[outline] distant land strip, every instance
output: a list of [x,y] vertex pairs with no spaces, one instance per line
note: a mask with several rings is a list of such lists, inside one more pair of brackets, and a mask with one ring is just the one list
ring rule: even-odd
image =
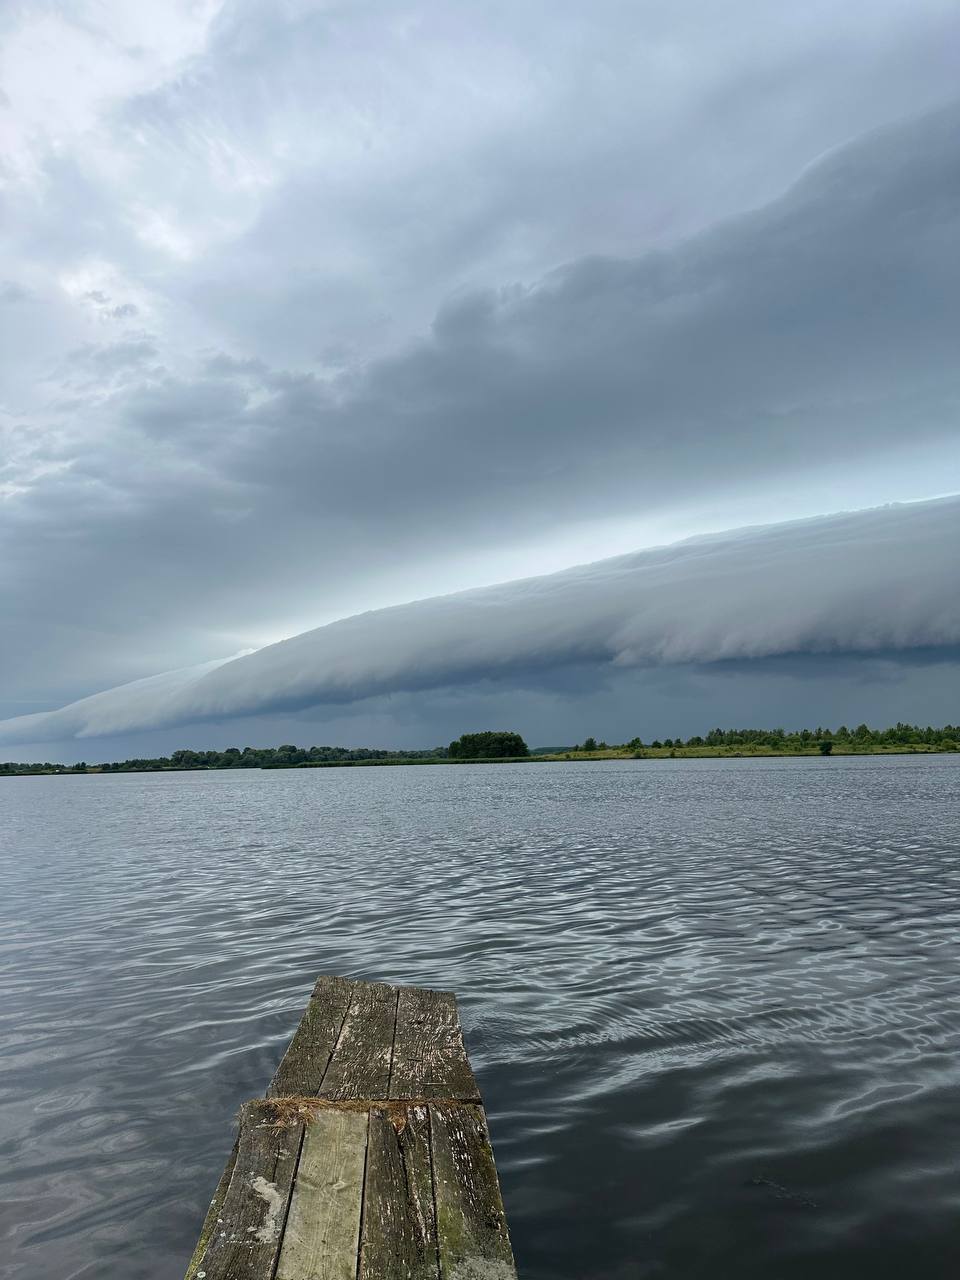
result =
[[[168,757],[138,758],[94,764],[83,761],[72,765],[50,762],[0,762],[0,776],[220,770],[249,768],[266,769],[566,762],[574,760],[600,760],[782,756],[812,756],[954,752],[960,749],[960,726],[925,727],[901,723],[887,729],[873,729],[864,724],[852,729],[842,726],[836,730],[821,727],[788,732],[782,729],[711,730],[703,736],[645,741],[638,737],[618,745],[588,737],[583,742],[567,747],[545,747],[528,750],[519,735],[466,735],[449,746],[423,750],[390,751],[383,749],[284,745],[274,748],[228,748],[222,751],[179,749]],[[464,741],[471,739],[497,738],[508,740],[510,753],[462,755]],[[525,754],[515,754],[513,744],[518,744]]]

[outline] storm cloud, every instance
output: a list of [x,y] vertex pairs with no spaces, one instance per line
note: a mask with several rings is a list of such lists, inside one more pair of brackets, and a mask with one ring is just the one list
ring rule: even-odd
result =
[[960,491],[955,335],[960,325],[960,110],[955,99],[956,10],[934,0],[780,9],[746,0],[727,6],[599,3],[588,10],[482,4],[465,13],[436,5],[172,4],[165,18],[79,2],[5,14],[6,157],[0,307],[4,391],[0,408],[0,715],[45,709],[157,671],[195,666],[376,607],[535,574],[696,533]]
[[914,650],[953,649],[960,644],[960,499],[950,499],[734,531],[640,552],[546,576],[370,612],[322,627],[231,661],[168,674],[108,691],[57,711],[0,722],[0,742],[86,737],[359,701],[388,693],[457,688],[504,678],[512,688],[537,687],[552,669],[573,666],[639,667],[730,663],[792,655],[873,655]]

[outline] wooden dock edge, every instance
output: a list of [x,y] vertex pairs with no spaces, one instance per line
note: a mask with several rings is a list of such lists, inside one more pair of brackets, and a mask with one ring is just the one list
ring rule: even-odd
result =
[[[516,1280],[516,1272],[485,1114],[462,1040],[455,998],[447,993],[322,977],[265,1097],[242,1107],[237,1139],[204,1221],[185,1280]],[[364,1095],[357,1090],[376,1084],[383,1086]],[[298,1092],[281,1091],[292,1083]]]

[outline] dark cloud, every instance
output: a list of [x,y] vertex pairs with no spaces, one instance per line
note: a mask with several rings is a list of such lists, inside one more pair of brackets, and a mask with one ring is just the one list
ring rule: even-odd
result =
[[[784,7],[744,0],[720,9],[701,0],[662,5],[611,0],[558,12],[545,0],[513,6],[487,2],[461,10],[369,4],[350,12],[307,5],[278,8],[252,3],[226,5],[212,34],[209,55],[177,81],[127,106],[129,131],[177,151],[192,180],[181,207],[190,223],[201,219],[195,201],[244,227],[183,280],[193,305],[274,363],[309,359],[332,342],[380,351],[424,328],[441,299],[454,289],[513,279],[534,280],[558,262],[596,252],[628,257],[651,245],[667,245],[774,197],[815,157],[871,127],[941,103],[956,90],[951,48],[957,28],[943,3]],[[210,183],[211,164],[226,182]],[[278,114],[288,134],[277,136]]]
[[[208,633],[178,652],[204,657],[218,628],[248,644],[299,596],[301,616],[358,607],[357,575],[373,589],[411,561],[464,552],[481,540],[487,549],[533,537],[545,525],[691,509],[723,490],[728,521],[745,493],[818,486],[845,470],[849,492],[902,483],[916,466],[933,490],[960,487],[953,407],[960,389],[952,341],[960,323],[960,194],[956,146],[959,111],[952,109],[873,136],[826,159],[777,203],[668,251],[629,261],[590,258],[553,272],[536,286],[468,294],[440,309],[430,336],[395,356],[333,379],[272,369],[259,358],[207,355],[203,376],[135,378],[95,408],[100,436],[71,469],[40,480],[8,513],[8,590],[19,609],[29,655],[48,600],[76,597],[74,621],[88,611],[101,625],[162,630],[134,641],[151,661],[151,644],[187,623]],[[125,365],[154,355],[147,342],[97,347],[86,358]],[[58,555],[43,554],[50,537],[62,548]],[[108,547],[110,572],[98,577]]]
[[485,681],[552,693],[550,672],[565,671],[559,683],[572,693],[594,669],[620,668],[696,667],[808,655],[871,656],[943,650],[954,663],[960,640],[960,570],[955,552],[960,534],[960,499],[954,498],[714,535],[537,578],[363,614],[323,627],[225,663],[166,674],[98,694],[57,711],[0,722],[0,741],[31,741],[105,735],[307,707],[359,702],[386,694],[469,687]]
[[[628,4],[613,0],[559,13],[552,4],[351,8],[232,0],[202,17],[175,6],[156,30],[147,11],[118,6],[119,60],[83,69],[101,46],[83,0],[75,22],[61,5],[44,8],[65,59],[19,82],[3,252],[32,305],[0,308],[5,391],[0,408],[0,654],[3,706],[53,705],[117,682],[249,647],[367,607],[533,572],[680,533],[960,490],[955,421],[960,209],[955,72],[956,9],[937,0],[773,7],[755,0]],[[31,16],[21,11],[2,19],[13,39]],[[31,84],[45,87],[29,116]]]
[[227,746],[297,744],[340,744],[348,746],[429,747],[446,743],[466,731],[494,726],[515,728],[533,745],[569,745],[590,735],[612,742],[702,734],[713,727],[806,727],[869,724],[881,727],[903,721],[938,725],[951,718],[960,697],[960,651],[938,650],[935,664],[920,650],[872,656],[755,659],[750,662],[650,668],[556,668],[542,686],[526,687],[513,680],[482,681],[467,687],[382,695],[352,703],[195,723],[101,737],[19,743],[0,755],[32,760],[111,760],[165,754],[186,745],[223,749]]

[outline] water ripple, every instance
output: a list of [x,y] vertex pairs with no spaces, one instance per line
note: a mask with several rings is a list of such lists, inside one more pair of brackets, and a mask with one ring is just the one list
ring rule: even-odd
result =
[[178,1280],[230,1143],[231,1118],[241,1100],[262,1091],[292,1031],[315,974],[322,971],[453,988],[459,992],[472,1056],[485,1094],[521,1272],[529,1280],[637,1280],[642,1276],[837,1277],[953,1276],[960,1258],[957,1089],[960,1037],[960,762],[954,757],[847,760],[673,761],[551,767],[357,770],[11,779],[0,784],[0,1157],[0,1276],[81,1280]]

